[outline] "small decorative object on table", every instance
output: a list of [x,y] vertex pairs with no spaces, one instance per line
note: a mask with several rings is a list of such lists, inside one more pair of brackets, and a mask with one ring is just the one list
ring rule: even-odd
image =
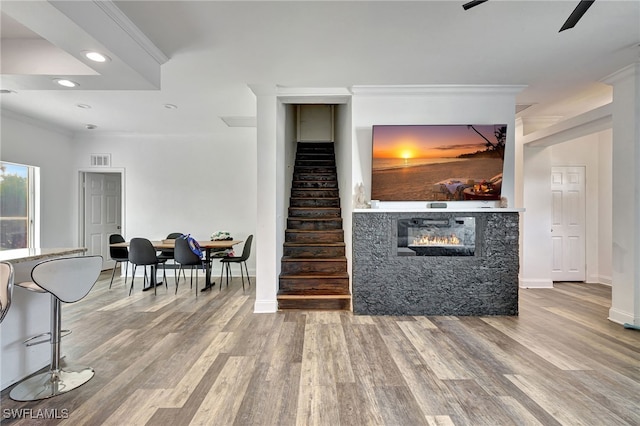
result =
[[[216,231],[211,236],[211,241],[222,241],[233,240],[229,232],[223,231]],[[222,250],[216,251],[212,253],[212,257],[217,257],[233,256],[234,254],[233,249]]]
[[216,241],[233,240],[229,232],[223,231],[216,231],[218,232],[214,232],[211,236],[211,241]]

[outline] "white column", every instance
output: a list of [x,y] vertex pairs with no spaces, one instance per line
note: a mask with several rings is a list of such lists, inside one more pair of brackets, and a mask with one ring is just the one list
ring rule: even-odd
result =
[[550,288],[554,286],[551,277],[551,223],[550,150],[546,148],[529,147],[525,146],[523,151],[524,159],[523,172],[524,176],[523,203],[525,211],[522,215],[522,241],[520,283],[520,287],[527,288]]
[[251,89],[257,97],[257,201],[256,246],[256,298],[254,309],[255,313],[277,312],[278,265],[279,260],[276,248],[278,241],[277,235],[278,211],[277,205],[278,193],[278,125],[276,87],[267,85],[251,85]]
[[608,77],[605,82],[613,85],[613,111],[612,198],[613,204],[612,229],[612,304],[609,314],[609,319],[618,323],[628,323],[640,326],[640,126],[639,122],[640,112],[640,62],[637,62]]

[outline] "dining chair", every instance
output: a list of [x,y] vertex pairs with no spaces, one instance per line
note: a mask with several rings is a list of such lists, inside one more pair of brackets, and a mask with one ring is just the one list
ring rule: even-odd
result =
[[[157,256],[160,261],[163,265],[163,269],[168,260],[174,260],[174,249],[163,249]],[[166,240],[175,239],[182,237],[183,233],[175,232],[167,235]],[[179,270],[177,274],[174,268],[174,279],[177,286],[177,282],[179,279]],[[186,281],[186,274],[185,279]]]
[[[132,279],[129,294],[130,296],[133,289],[136,270],[137,266],[140,265],[145,266],[144,275],[146,282],[147,274],[146,266],[152,266],[152,275],[149,280],[149,285],[153,286],[154,294],[157,294],[155,282],[155,272],[160,261],[157,256],[157,252],[150,240],[143,238],[132,238],[129,245],[129,260],[133,265]],[[163,275],[165,286],[167,286],[166,272],[163,267]]]
[[113,268],[112,275],[110,283],[109,288],[111,288],[117,266],[121,263],[125,263],[125,277],[124,281],[126,285],[128,271],[129,257],[129,251],[127,247],[111,247],[111,244],[120,243],[126,242],[122,235],[118,234],[113,234],[109,236],[110,252],[110,257],[115,263]]
[[11,304],[14,279],[14,272],[12,264],[7,262],[0,262],[0,323],[7,314]]
[[31,275],[32,280],[38,287],[51,294],[51,316],[48,322],[50,326],[50,334],[51,356],[49,370],[45,372],[32,376],[20,382],[9,393],[10,398],[19,401],[34,401],[52,397],[72,390],[84,384],[94,376],[94,368],[88,367],[71,369],[60,365],[61,357],[61,331],[62,303],[74,303],[79,301],[87,295],[98,279],[101,271],[103,259],[101,256],[79,256],[47,260],[37,264],[32,270]]
[[228,287],[228,283],[230,271],[230,263],[236,263],[240,264],[240,270],[242,279],[243,291],[244,289],[244,279],[242,266],[244,265],[248,281],[250,286],[251,284],[247,267],[246,262],[250,255],[253,235],[249,235],[246,240],[243,249],[241,256],[226,256],[220,259],[222,266],[220,280],[220,290],[222,285],[222,274],[224,269],[226,272],[226,282]]
[[[191,270],[191,287],[193,287],[193,267],[196,266],[196,298],[198,293],[198,267],[205,267],[202,258],[193,252],[186,238],[177,238],[175,242],[174,256],[175,260],[180,266],[180,270],[184,271],[183,266],[189,266]],[[178,287],[178,281],[176,281],[176,288],[175,292],[177,295]],[[180,271],[178,271],[179,276]],[[186,275],[185,280],[186,282]]]

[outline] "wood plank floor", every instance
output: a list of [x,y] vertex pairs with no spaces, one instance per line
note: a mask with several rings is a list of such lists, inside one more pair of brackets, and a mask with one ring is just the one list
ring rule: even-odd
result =
[[[560,283],[553,289],[521,289],[519,317],[383,317],[355,316],[349,312],[313,312],[295,311],[253,315],[254,289],[243,291],[238,277],[227,288],[197,295],[184,284],[175,296],[172,278],[168,291],[158,287],[158,296],[136,290],[130,298],[121,280],[109,291],[109,273],[105,274],[84,301],[63,307],[63,326],[74,331],[62,341],[66,362],[93,366],[97,374],[90,382],[70,393],[39,402],[19,403],[8,399],[8,390],[2,391],[2,425],[269,425],[640,425],[640,333],[607,321],[611,289],[603,285]],[[57,415],[63,419],[37,418]]]

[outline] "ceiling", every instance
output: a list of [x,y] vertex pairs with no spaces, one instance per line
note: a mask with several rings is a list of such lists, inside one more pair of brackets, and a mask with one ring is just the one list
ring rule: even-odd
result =
[[[573,29],[558,32],[579,1],[490,1],[465,12],[462,1],[255,1],[50,1],[4,1],[0,2],[2,43],[1,105],[3,113],[30,117],[72,132],[90,132],[152,134],[208,134],[226,131],[228,122],[250,126],[256,113],[255,97],[248,85],[261,84],[303,88],[349,88],[355,85],[420,85],[449,84],[527,85],[517,98],[518,105],[533,105],[519,114],[523,116],[570,116],[612,100],[610,87],[598,81],[640,59],[640,2],[597,0]],[[98,50],[109,55],[109,62],[95,65],[81,55],[85,50]],[[59,76],[79,82],[79,87],[63,90],[52,81]],[[87,123],[98,127],[87,131]]]

